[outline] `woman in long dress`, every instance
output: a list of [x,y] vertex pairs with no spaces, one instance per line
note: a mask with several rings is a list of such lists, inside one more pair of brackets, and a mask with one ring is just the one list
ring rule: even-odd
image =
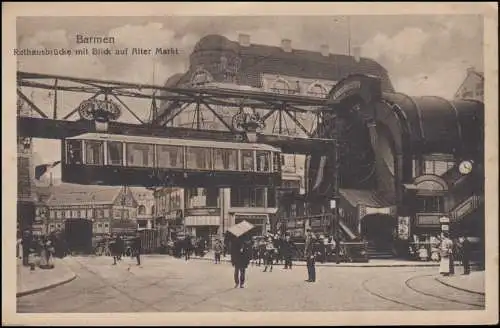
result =
[[450,273],[450,263],[453,246],[453,243],[451,239],[449,239],[447,234],[444,234],[440,245],[440,254],[441,258],[440,263],[439,273],[443,275],[448,276]]

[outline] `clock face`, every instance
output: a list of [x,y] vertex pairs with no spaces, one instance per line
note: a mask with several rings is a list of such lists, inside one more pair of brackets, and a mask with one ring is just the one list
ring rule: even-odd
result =
[[472,162],[468,161],[464,161],[459,164],[459,172],[462,174],[469,174],[472,170]]

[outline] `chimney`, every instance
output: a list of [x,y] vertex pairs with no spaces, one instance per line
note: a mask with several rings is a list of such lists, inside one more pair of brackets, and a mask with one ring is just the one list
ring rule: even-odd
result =
[[250,35],[246,34],[239,34],[238,40],[239,38],[239,44],[246,47],[250,46]]
[[321,44],[321,48],[320,46],[322,56],[326,56],[325,57],[329,56],[330,52],[329,51],[329,46],[327,44],[323,44],[322,46]]
[[360,61],[361,51],[361,47],[357,46],[354,46],[352,49],[352,54],[356,62],[358,62]]
[[282,47],[282,49],[286,52],[291,52],[292,50],[291,44],[291,40],[289,39],[282,39],[281,43]]

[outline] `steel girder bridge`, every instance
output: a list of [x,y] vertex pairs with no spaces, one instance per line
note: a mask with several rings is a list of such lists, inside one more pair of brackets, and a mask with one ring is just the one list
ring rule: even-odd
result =
[[[242,142],[246,141],[247,126],[256,126],[256,142],[280,147],[284,153],[310,154],[311,152],[332,149],[333,140],[316,137],[323,124],[319,123],[327,120],[333,116],[333,108],[328,106],[327,99],[296,95],[274,94],[267,92],[227,89],[208,87],[168,87],[153,85],[25,72],[17,71],[17,82],[18,107],[17,116],[17,137],[32,138],[63,139],[89,132],[96,132],[96,113],[103,110],[111,114],[107,116],[107,133],[143,136],[149,136]],[[172,126],[174,119],[188,109],[193,113],[193,125],[189,128]],[[224,130],[204,130],[202,112],[209,113],[219,121]],[[30,92],[48,92],[45,101],[49,100],[52,105],[47,108],[46,104],[29,96]],[[141,110],[149,114],[149,119],[143,119],[131,102],[142,101]],[[231,109],[232,118],[230,122],[222,117],[219,108]],[[119,119],[125,111],[135,119],[136,123],[124,122]],[[305,113],[309,122],[315,120],[315,127],[306,128],[307,122],[302,118]],[[273,134],[263,131],[273,123]],[[292,130],[301,132],[299,137],[290,135]],[[68,113],[62,114],[63,109],[68,106],[72,108]],[[70,99],[79,97],[84,101]]]

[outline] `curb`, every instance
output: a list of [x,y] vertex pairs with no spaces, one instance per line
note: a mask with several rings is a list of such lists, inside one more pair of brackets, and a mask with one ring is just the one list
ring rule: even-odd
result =
[[485,292],[480,292],[467,289],[455,286],[442,280],[438,277],[435,277],[435,280],[444,285],[451,288],[462,291],[474,294],[485,296]]
[[16,293],[16,298],[17,298],[37,293],[44,291],[63,285],[72,281],[76,279],[77,275],[73,272],[70,277],[61,281],[48,285],[42,287]]

